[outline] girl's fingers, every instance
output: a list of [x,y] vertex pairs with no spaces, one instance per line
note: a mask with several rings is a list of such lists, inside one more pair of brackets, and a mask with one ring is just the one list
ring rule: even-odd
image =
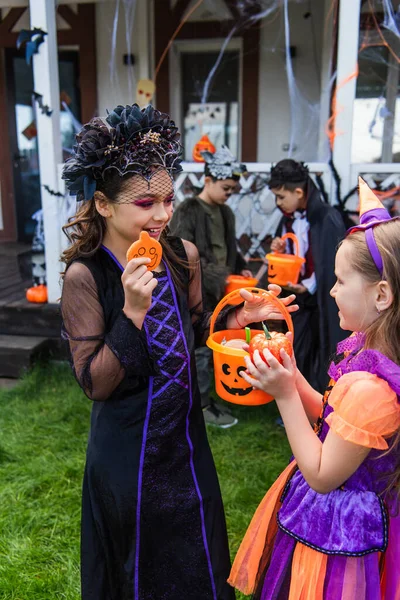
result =
[[151,262],[151,259],[147,257],[142,257],[138,258],[135,258],[129,261],[127,264],[124,272],[128,274],[132,274],[134,272],[140,267],[143,265],[146,265]]
[[244,371],[242,371],[241,370],[240,375],[244,380],[255,388],[261,389],[261,385],[259,381],[258,380],[251,377],[250,376],[249,374]]
[[[244,359],[246,364],[247,370],[251,375],[256,376],[258,372],[258,371],[256,367],[252,361],[248,356],[245,356]],[[243,373],[243,372],[244,371],[240,372]]]
[[283,348],[282,348],[280,352],[281,357],[283,362],[283,367],[289,371],[292,372],[293,370],[293,364],[291,356],[290,358],[289,356]]
[[263,349],[263,354],[268,364],[271,369],[277,369],[281,367],[280,363],[268,349]]
[[287,309],[289,313],[293,312],[297,312],[295,311],[299,310],[299,305],[295,304],[287,306]]
[[140,283],[144,285],[148,284],[151,281],[155,281],[157,284],[157,280],[154,277],[151,271],[148,271],[146,268],[146,272],[139,278],[138,283]]
[[286,305],[286,306],[295,300],[296,296],[295,294],[292,294],[286,297],[281,299],[282,303]]
[[157,279],[153,277],[146,285],[145,283],[145,289],[151,292],[153,292],[155,288],[156,288],[158,283]]
[[275,284],[269,284],[268,286],[268,290],[275,296],[279,296],[280,292],[281,294],[282,289],[281,287]]
[[256,350],[253,355],[253,361],[259,372],[263,374],[267,373],[269,368],[269,365],[265,363],[265,362],[262,358],[258,350]]
[[287,331],[285,335],[292,344],[293,342],[293,333],[291,331]]
[[148,271],[146,267],[143,267],[144,271],[142,273],[139,267],[136,271],[125,278],[123,283],[125,287],[130,288],[134,288],[138,289],[143,286],[147,284],[152,280],[155,279],[150,271]]
[[247,290],[243,288],[239,290],[239,292],[242,298],[246,301],[251,303],[253,301],[254,297],[252,293]]

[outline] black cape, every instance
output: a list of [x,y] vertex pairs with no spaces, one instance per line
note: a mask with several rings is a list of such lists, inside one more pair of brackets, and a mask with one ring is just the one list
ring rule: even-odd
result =
[[[297,363],[300,370],[303,374],[314,387],[322,392],[326,388],[327,378],[326,372],[331,358],[335,352],[337,343],[349,335],[339,327],[338,309],[335,301],[330,295],[330,291],[335,284],[336,278],[334,273],[335,263],[335,257],[338,245],[344,237],[346,231],[342,217],[339,211],[334,207],[322,200],[320,194],[313,181],[309,179],[307,194],[306,216],[310,226],[310,243],[314,264],[317,286],[317,291],[313,296],[308,293],[298,295],[297,300],[300,307],[299,312],[292,315],[295,329],[295,339],[294,346]],[[278,226],[277,235],[281,235],[285,217]]]

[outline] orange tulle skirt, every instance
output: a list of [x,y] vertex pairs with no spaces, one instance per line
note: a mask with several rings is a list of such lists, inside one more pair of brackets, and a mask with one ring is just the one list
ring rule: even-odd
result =
[[[279,530],[276,517],[281,505],[281,498],[286,485],[298,466],[294,460],[281,474],[261,502],[255,513],[235,558],[228,581],[231,585],[247,595],[255,594],[255,598],[262,600],[271,600],[282,597],[274,582],[275,558],[277,563],[286,561],[281,556],[288,552],[286,583],[288,591],[288,600],[400,600],[400,543],[399,539],[400,527],[400,516],[391,520],[392,525],[389,529],[389,544],[387,552],[383,554],[376,552],[359,557],[333,556],[322,553],[296,541],[287,534]],[[281,545],[282,553],[276,539],[286,542]],[[260,580],[260,572],[265,579],[265,583]]]

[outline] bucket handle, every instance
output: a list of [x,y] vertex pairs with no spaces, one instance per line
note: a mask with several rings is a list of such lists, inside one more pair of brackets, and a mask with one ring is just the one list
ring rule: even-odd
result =
[[[254,294],[262,296],[265,298],[266,303],[270,303],[279,309],[282,314],[290,332],[294,335],[293,323],[289,312],[281,300],[270,292],[259,288],[246,287],[245,289]],[[210,335],[214,334],[214,328],[216,320],[220,312],[227,304],[238,305],[244,302],[239,290],[234,290],[225,296],[217,305],[213,313],[210,324]]]
[[294,244],[295,248],[295,252],[296,256],[299,256],[299,244],[298,239],[296,235],[290,232],[288,232],[281,237],[281,241],[283,241],[287,239],[291,239]]

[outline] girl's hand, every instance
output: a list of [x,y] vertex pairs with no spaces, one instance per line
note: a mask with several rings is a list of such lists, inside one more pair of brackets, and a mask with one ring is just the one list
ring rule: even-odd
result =
[[[283,320],[283,316],[274,304],[266,302],[266,296],[253,294],[245,289],[241,289],[240,294],[245,301],[244,305],[241,309],[237,311],[238,322],[244,327],[251,323],[267,320]],[[297,304],[292,304],[296,297],[293,293],[290,296],[280,299],[290,313],[297,311],[299,308]],[[281,292],[280,286],[271,283],[267,288],[274,296],[278,297]],[[239,326],[233,321],[232,329]]]
[[258,350],[255,351],[252,362],[249,356],[245,356],[247,371],[241,371],[240,375],[251,385],[255,388],[259,389],[271,395],[277,400],[285,400],[293,398],[297,394],[296,381],[296,368],[295,363],[282,348],[280,353],[283,361],[283,365],[276,359],[268,349],[264,349],[263,354],[267,362],[262,359]]
[[150,258],[140,257],[142,258],[135,258],[129,261],[121,277],[125,296],[125,302],[123,310],[125,314],[139,329],[142,327],[145,316],[151,305],[152,297],[152,293],[157,285],[157,279],[155,279],[152,272],[148,270],[146,265],[151,262]]

